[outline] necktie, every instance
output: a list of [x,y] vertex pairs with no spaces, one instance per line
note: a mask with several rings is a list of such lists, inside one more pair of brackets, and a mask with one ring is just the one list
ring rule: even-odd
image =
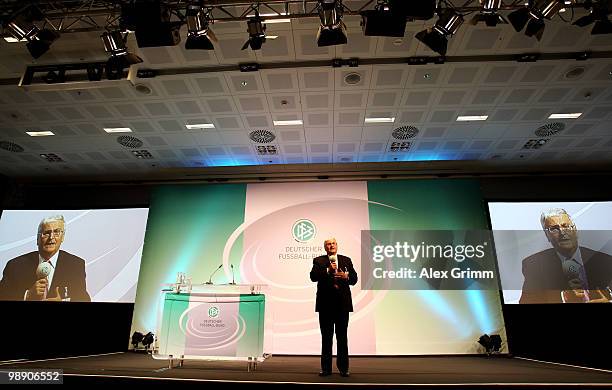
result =
[[573,289],[588,289],[586,274],[583,266],[579,262],[572,258],[564,261],[562,265],[564,273],[568,281],[569,287]]

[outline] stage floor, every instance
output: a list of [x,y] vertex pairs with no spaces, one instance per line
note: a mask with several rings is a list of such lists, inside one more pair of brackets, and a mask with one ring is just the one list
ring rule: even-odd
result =
[[510,387],[612,387],[612,371],[593,369],[501,356],[486,357],[482,356],[382,357],[351,357],[351,377],[342,377],[336,372],[331,376],[322,378],[318,376],[320,358],[311,356],[274,356],[259,364],[256,371],[248,372],[246,362],[186,361],[183,367],[169,369],[167,361],[157,360],[144,353],[121,352],[109,354],[44,360],[0,362],[0,370],[21,369],[63,369],[65,383],[94,382],[108,383],[132,381],[159,382],[182,381],[195,383],[212,382],[235,385],[272,384],[326,385],[348,387],[372,386],[411,387],[495,388]]

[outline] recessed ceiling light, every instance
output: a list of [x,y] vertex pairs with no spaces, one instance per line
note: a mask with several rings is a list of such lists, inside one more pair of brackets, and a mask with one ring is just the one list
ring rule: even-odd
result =
[[547,118],[552,119],[575,119],[581,116],[583,114],[581,113],[558,113],[556,114],[552,114]]
[[394,40],[392,44],[395,46],[401,46],[403,44],[403,40],[402,38],[398,38]]
[[395,117],[374,117],[370,118],[365,118],[365,123],[392,123],[395,121]]
[[56,135],[51,131],[27,131],[26,134],[33,137],[52,136]]
[[458,116],[456,120],[457,121],[484,121],[488,119],[488,115],[472,115],[470,116]]
[[242,86],[244,87],[248,85],[248,82],[246,81],[242,81],[241,83],[241,87]]
[[131,128],[125,127],[119,127],[115,128],[104,128],[104,131],[108,133],[123,133],[132,132]]
[[215,128],[214,124],[210,123],[204,123],[200,124],[188,124],[187,123],[186,128],[190,130],[201,129],[210,129]]
[[16,38],[8,36],[5,36],[4,39],[7,42],[12,43],[23,42],[27,42],[27,38],[26,40],[25,38],[20,40]]
[[426,79],[431,79],[432,77],[430,73],[426,73],[422,76]]
[[[285,16],[290,15],[286,12],[280,12],[278,13],[260,13],[259,16],[262,17],[266,17],[281,16]],[[249,17],[256,17],[256,15],[254,14],[250,14],[246,16]],[[265,22],[267,22],[266,20]]]
[[292,19],[288,19],[280,18],[278,19],[270,19],[264,20],[264,23],[267,24],[284,23],[290,23]]
[[275,120],[273,122],[275,126],[284,126],[299,125],[303,125],[303,121],[301,120]]

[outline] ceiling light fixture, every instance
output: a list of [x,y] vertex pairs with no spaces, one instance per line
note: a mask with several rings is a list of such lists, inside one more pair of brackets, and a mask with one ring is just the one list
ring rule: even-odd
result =
[[494,27],[498,24],[507,24],[508,22],[503,16],[498,13],[498,11],[503,5],[503,0],[479,0],[481,8],[480,12],[474,16],[471,20],[471,24],[474,25],[478,24],[480,22],[485,22],[486,26]]
[[103,128],[103,130],[107,133],[123,133],[132,132],[131,128],[125,127],[119,127],[115,128]]
[[434,26],[420,32],[415,35],[416,38],[432,50],[443,56],[446,55],[448,43],[448,37],[455,34],[464,21],[463,16],[450,7],[439,12],[439,18]]
[[602,0],[600,1],[588,1],[584,3],[584,7],[590,10],[589,14],[578,19],[572,24],[582,27],[595,23],[591,32],[592,35],[607,34],[612,34],[612,22],[608,19],[608,15],[612,12],[612,0]]
[[557,114],[552,114],[547,118],[552,119],[575,119],[579,118],[582,114],[583,113],[555,113]]
[[468,116],[458,116],[456,120],[457,121],[484,121],[488,119],[488,115],[470,115]]
[[565,5],[563,0],[530,0],[526,6],[509,14],[508,19],[517,32],[521,32],[526,25],[525,34],[530,37],[534,36],[539,40],[541,40],[545,27],[544,19],[550,19]]
[[143,60],[135,54],[128,52],[125,41],[127,37],[127,33],[124,35],[118,30],[110,32],[104,32],[101,36],[104,46],[106,52],[110,53],[110,57],[107,62],[106,67],[106,72],[108,80],[115,80],[121,78],[123,74],[123,70],[130,67],[131,65],[144,62]]
[[405,15],[392,12],[392,11],[387,3],[383,2],[376,5],[375,9],[361,12],[362,19],[361,24],[363,28],[364,35],[371,36],[404,37],[407,19]]
[[186,124],[186,128],[190,130],[203,129],[211,129],[215,128],[215,125],[211,123],[203,123],[201,124]]
[[273,122],[275,126],[284,126],[299,125],[303,125],[303,121],[301,120],[274,120]]
[[265,35],[266,26],[260,16],[257,10],[255,12],[255,16],[247,21],[247,31],[249,34],[249,38],[241,48],[243,50],[250,46],[251,50],[260,50],[268,37]]
[[214,50],[213,41],[217,42],[216,36],[209,27],[211,21],[207,12],[198,3],[188,5],[186,13],[186,19],[188,30],[187,39],[185,45],[185,49],[190,50]]
[[27,134],[32,137],[53,136],[56,135],[51,131],[26,131],[26,135]]
[[19,15],[7,23],[6,28],[16,41],[27,41],[26,46],[32,57],[36,59],[40,57],[49,50],[52,43],[59,38],[60,34],[56,31],[48,29],[39,29],[33,22],[33,20],[41,20],[43,17],[42,13],[36,8],[29,8],[26,12]]
[[346,27],[342,21],[343,9],[342,0],[319,0],[318,5],[318,11],[320,19],[320,26],[317,35],[317,45],[321,47],[347,44]]
[[395,119],[395,117],[373,117],[369,118],[365,118],[365,123],[394,123]]

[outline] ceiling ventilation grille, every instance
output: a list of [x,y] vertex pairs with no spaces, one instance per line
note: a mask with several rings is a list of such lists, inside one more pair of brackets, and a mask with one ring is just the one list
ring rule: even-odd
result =
[[24,151],[24,148],[18,144],[8,141],[0,141],[0,149],[2,149],[7,151],[16,153],[20,153]]
[[535,135],[539,137],[548,137],[556,134],[564,130],[565,128],[565,124],[560,122],[555,122],[551,123],[548,123],[542,126],[535,130]]
[[61,157],[54,153],[44,153],[39,155],[41,157],[50,163],[65,162]]
[[419,133],[419,129],[413,126],[402,126],[400,127],[395,129],[392,133],[393,138],[400,140],[404,140],[408,139],[413,138]]
[[568,79],[574,79],[578,78],[583,75],[584,71],[585,73],[586,68],[582,66],[578,66],[571,69],[567,72],[565,74],[565,78]]
[[147,150],[135,150],[131,152],[136,158],[141,159],[152,159],[154,158],[152,154]]
[[257,143],[269,143],[275,140],[276,136],[271,131],[267,130],[256,130],[249,133],[249,138],[253,141]]
[[260,155],[276,155],[278,154],[278,150],[276,146],[274,145],[259,145],[261,146],[257,146],[257,154]]
[[548,139],[530,139],[523,145],[522,149],[539,149],[545,145],[548,141]]
[[395,152],[393,153],[400,152],[407,152],[410,150],[411,144],[410,142],[392,142],[390,146],[389,147],[389,152]]
[[355,85],[360,83],[361,81],[361,75],[358,73],[348,73],[344,78],[345,83],[349,85]]
[[135,137],[126,135],[122,135],[122,136],[117,137],[117,142],[121,145],[125,147],[132,148],[137,148],[142,147],[143,143],[143,141]]

